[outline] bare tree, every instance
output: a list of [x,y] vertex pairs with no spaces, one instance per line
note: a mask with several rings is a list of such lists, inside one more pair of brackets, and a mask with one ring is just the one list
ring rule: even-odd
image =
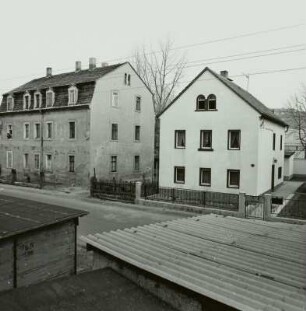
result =
[[173,50],[173,42],[169,39],[164,42],[159,44],[159,51],[149,51],[144,47],[141,49],[136,51],[134,55],[134,62],[136,70],[147,86],[153,94],[154,106],[156,114],[160,113],[170,102],[174,98],[174,94],[181,78],[182,78],[184,68],[186,63],[185,56],[178,56]]
[[302,92],[298,95],[296,95],[290,100],[289,101],[288,106],[290,115],[293,121],[294,126],[298,131],[298,136],[302,147],[303,147],[305,157],[306,159],[306,86],[303,86]]

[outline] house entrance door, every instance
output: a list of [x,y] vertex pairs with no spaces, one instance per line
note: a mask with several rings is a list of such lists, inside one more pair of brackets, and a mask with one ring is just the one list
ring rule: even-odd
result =
[[271,191],[274,191],[274,183],[275,175],[274,177],[275,173],[275,166],[273,163],[272,167],[271,178]]

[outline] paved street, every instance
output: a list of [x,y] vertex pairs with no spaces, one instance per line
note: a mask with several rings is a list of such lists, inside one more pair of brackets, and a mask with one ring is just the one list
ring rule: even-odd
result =
[[78,229],[78,235],[86,235],[90,233],[94,233],[148,224],[185,217],[191,216],[191,213],[183,212],[170,211],[159,208],[153,208],[117,202],[102,201],[97,199],[89,198],[86,192],[79,194],[68,194],[58,191],[33,189],[0,184],[0,204],[19,204],[27,200],[32,201],[32,204],[44,203],[79,209],[88,211],[90,215],[80,218],[80,223]]

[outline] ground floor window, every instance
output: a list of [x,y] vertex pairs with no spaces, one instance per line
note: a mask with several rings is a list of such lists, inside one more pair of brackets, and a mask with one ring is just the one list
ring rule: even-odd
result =
[[210,186],[211,184],[211,169],[209,168],[200,168],[200,185],[203,186]]
[[69,172],[75,172],[75,156],[73,155],[69,155]]
[[135,171],[139,171],[140,169],[140,155],[139,157],[138,155],[134,157],[134,169]]
[[174,182],[177,183],[185,183],[185,167],[181,166],[176,166],[174,169]]
[[52,156],[51,154],[47,154],[46,157],[46,169],[47,171],[51,171],[52,169]]
[[282,167],[279,167],[278,170],[278,179],[281,179],[282,177]]
[[239,188],[240,184],[240,170],[227,170],[227,187],[230,188]]
[[24,167],[25,169],[29,168],[29,155],[30,154],[26,153],[24,155]]
[[40,168],[40,154],[34,154],[34,168],[37,170],[41,169]]
[[117,172],[117,156],[111,156],[111,172]]
[[13,151],[7,151],[7,168],[13,168]]

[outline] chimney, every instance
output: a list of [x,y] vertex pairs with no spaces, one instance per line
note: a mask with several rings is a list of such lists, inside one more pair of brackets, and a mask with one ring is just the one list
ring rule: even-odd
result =
[[81,61],[76,61],[75,64],[75,71],[77,72],[81,71]]
[[101,65],[102,68],[107,67],[109,64],[106,62],[102,62]]
[[224,70],[222,71],[220,71],[220,75],[228,79],[228,71]]
[[96,58],[91,57],[90,59],[89,57],[89,70],[94,70],[96,67]]
[[51,67],[47,67],[46,70],[46,77],[51,77],[52,75],[52,68]]

